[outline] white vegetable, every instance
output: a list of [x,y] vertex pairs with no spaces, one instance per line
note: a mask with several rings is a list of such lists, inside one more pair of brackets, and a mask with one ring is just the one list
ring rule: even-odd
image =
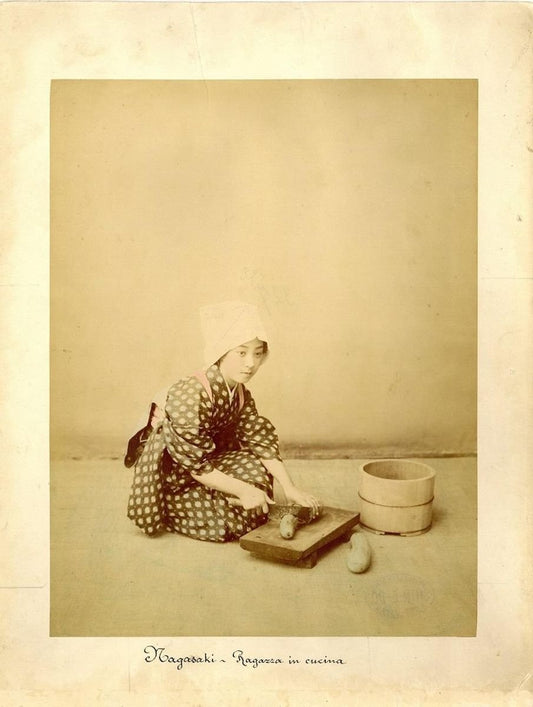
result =
[[292,514],[286,514],[281,519],[279,528],[281,536],[286,539],[290,539],[294,537],[296,530],[298,519]]
[[370,565],[371,561],[371,549],[367,539],[364,534],[360,532],[356,532],[351,536],[350,543],[351,548],[347,557],[347,566],[350,571],[354,573],[361,573],[366,571]]

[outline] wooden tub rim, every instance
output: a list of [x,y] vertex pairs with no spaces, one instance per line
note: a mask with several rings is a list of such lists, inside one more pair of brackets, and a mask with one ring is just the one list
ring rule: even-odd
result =
[[[405,459],[375,459],[364,462],[360,466],[361,471],[368,476],[374,479],[378,479],[381,481],[397,485],[404,485],[407,483],[417,483],[423,481],[428,481],[434,479],[436,475],[435,471],[432,467],[425,463],[417,460]],[[373,473],[365,467],[380,464],[389,464],[387,463],[404,464],[425,468],[426,472],[426,475],[413,478],[403,479],[396,479],[378,475]]]

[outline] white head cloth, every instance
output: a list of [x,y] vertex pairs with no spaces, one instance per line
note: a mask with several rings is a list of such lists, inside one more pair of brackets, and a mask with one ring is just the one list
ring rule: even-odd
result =
[[200,313],[201,327],[204,340],[204,362],[207,367],[211,366],[230,350],[256,338],[267,343],[267,337],[256,306],[238,301],[227,301],[220,303],[206,306],[201,308]]

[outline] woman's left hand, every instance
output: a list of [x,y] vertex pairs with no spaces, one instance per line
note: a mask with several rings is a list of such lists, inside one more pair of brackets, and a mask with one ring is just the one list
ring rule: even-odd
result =
[[284,492],[287,499],[288,503],[294,503],[306,507],[312,507],[312,518],[316,518],[320,514],[321,504],[313,495],[294,487],[285,488]]

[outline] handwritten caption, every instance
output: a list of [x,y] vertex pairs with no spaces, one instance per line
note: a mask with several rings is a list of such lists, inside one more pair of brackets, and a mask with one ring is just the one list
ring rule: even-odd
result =
[[230,658],[224,658],[211,653],[175,656],[167,652],[166,648],[152,645],[148,645],[144,647],[145,663],[165,663],[181,670],[186,666],[202,664],[207,665],[226,663],[233,663],[244,668],[256,669],[266,665],[346,665],[346,661],[339,657],[317,656],[294,657],[290,655],[283,658],[278,656],[256,656],[248,655],[242,650],[238,649],[233,651]]

